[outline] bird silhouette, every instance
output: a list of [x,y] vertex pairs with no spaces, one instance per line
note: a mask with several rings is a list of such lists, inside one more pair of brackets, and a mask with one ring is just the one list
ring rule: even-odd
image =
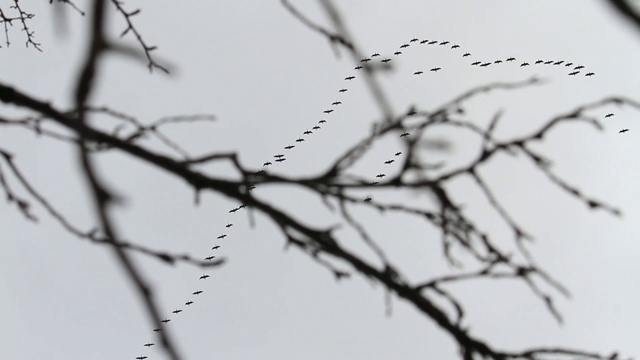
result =
[[220,235],[216,238],[219,239],[223,239],[228,235],[224,234],[221,234],[223,235]]
[[388,160],[383,163],[385,164],[390,164],[394,162],[396,160],[390,159],[392,160]]
[[216,256],[209,256],[205,258],[205,260],[210,261],[216,258],[214,257]]
[[172,311],[172,313],[177,314],[183,311],[179,309],[175,309],[177,310]]
[[335,110],[329,109],[331,110],[326,110],[322,112],[328,114],[333,112]]
[[465,53],[461,56],[463,57],[466,57],[471,56],[471,53],[467,53],[469,52]]
[[376,178],[382,178],[386,176],[385,174],[380,174],[376,175]]
[[201,290],[199,290],[194,292],[193,291],[193,295],[198,295],[204,292]]
[[317,126],[313,126],[312,129],[315,130],[322,129],[320,127],[316,125]]
[[230,213],[234,213],[238,211],[239,209],[240,208],[236,208],[232,209],[228,212]]
[[159,332],[163,330],[159,328],[158,328],[153,329],[154,332]]
[[439,44],[440,45],[446,45],[450,43],[449,41],[444,41]]
[[428,42],[428,40],[423,40],[418,43],[420,44],[424,44]]
[[538,60],[534,63],[537,64],[539,64],[545,62],[542,60]]
[[584,66],[580,65],[575,67],[574,66],[574,70],[579,70],[584,68]]
[[364,202],[368,202],[372,201],[372,198],[370,197],[366,197],[364,200]]
[[605,115],[605,118],[609,118],[614,116],[614,114],[612,113],[608,113],[610,114]]
[[423,74],[423,71],[418,71],[414,72],[414,75],[418,75]]
[[377,57],[381,55],[379,53],[375,53],[371,55],[372,59],[374,57]]
[[294,148],[296,146],[292,145],[289,145],[287,146],[283,149],[289,150]]
[[568,67],[573,65],[573,63],[571,62],[567,63],[566,62],[565,66]]
[[400,137],[405,137],[411,135],[407,132],[405,132],[401,134]]
[[499,59],[493,62],[496,64],[498,64],[502,63],[502,60],[499,60]]
[[621,133],[625,133],[629,131],[629,129],[628,129],[624,128],[626,129],[622,129],[618,132]]
[[306,141],[302,138],[299,138],[294,141],[298,142],[302,142]]
[[312,131],[306,130],[308,131],[304,131],[303,134],[305,135],[312,134]]
[[233,226],[233,224],[231,223],[229,223],[224,226],[227,228],[229,228]]
[[149,347],[153,346],[156,344],[152,343],[147,343],[142,346]]
[[517,59],[514,57],[510,57],[505,60],[508,62],[514,61]]
[[492,64],[490,63],[492,62],[487,62],[480,65],[482,67],[487,67]]
[[355,76],[349,76],[344,78],[346,79],[344,80],[351,80],[355,79]]
[[406,48],[410,46],[409,44],[404,44],[400,46],[401,49]]
[[275,160],[277,162],[282,162],[286,160],[285,158],[280,158]]
[[211,250],[215,250],[221,247],[218,245],[215,246],[214,245],[211,249]]
[[395,56],[402,54],[402,52],[398,51],[393,53],[395,54],[393,55],[397,55]]
[[442,69],[439,67],[434,68],[430,69],[430,71],[435,72],[439,71],[440,70]]
[[357,66],[353,69],[355,70],[359,70],[365,68],[362,66]]
[[206,279],[210,277],[210,275],[207,274],[200,276],[199,280],[200,279]]
[[552,64],[553,62],[553,60],[549,60],[549,61],[544,62],[544,64]]
[[385,59],[380,61],[383,63],[386,63],[391,61],[391,59]]
[[134,359],[138,360],[142,360],[147,359],[147,356],[139,356]]
[[473,66],[479,65],[482,63],[480,61],[477,61],[470,64]]
[[552,64],[554,65],[559,65],[563,63],[565,61],[561,60],[559,61],[557,61]]
[[395,156],[399,156],[403,153],[401,152],[397,152],[396,151]]
[[285,156],[284,154],[278,154],[274,155],[274,158],[281,158]]
[[455,49],[460,48],[460,45],[454,44],[456,45],[452,45],[451,48],[451,49]]
[[364,62],[365,63],[371,61],[371,59],[369,58],[365,58],[363,59],[359,62]]
[[595,73],[594,72],[590,72],[584,75],[588,77],[595,75]]
[[272,165],[272,163],[268,161],[264,163],[263,166],[268,166]]
[[522,63],[520,66],[522,67],[531,65],[527,62]]
[[420,40],[416,38],[415,38],[413,38],[409,41],[412,42],[416,42]]
[[171,321],[170,319],[164,319],[159,322],[166,323],[167,323]]
[[184,304],[188,306],[194,303],[193,302],[193,301],[189,301]]
[[574,76],[580,73],[579,71],[574,71],[568,74],[569,75]]
[[437,41],[435,40],[431,41],[427,44],[431,45],[437,43]]
[[334,106],[342,104],[342,102],[338,101],[333,102],[331,105],[335,105]]
[[346,92],[349,90],[345,88],[339,90],[340,93]]

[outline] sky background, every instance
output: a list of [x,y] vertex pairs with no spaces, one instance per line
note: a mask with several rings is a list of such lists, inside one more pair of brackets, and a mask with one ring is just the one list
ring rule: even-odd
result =
[[[215,243],[228,262],[201,282],[202,270],[183,264],[171,267],[135,254],[166,315],[192,297],[197,302],[172,319],[169,328],[184,359],[448,359],[458,357],[452,339],[410,306],[393,298],[393,316],[385,316],[385,290],[357,276],[337,284],[332,274],[295,249],[283,251],[285,240],[269,220],[257,213],[253,228],[247,212],[227,213],[239,204],[212,193],[202,194],[200,207],[193,206],[193,192],[185,183],[115,152],[99,157],[100,172],[113,190],[127,200],[115,213],[120,232],[132,242],[204,258]],[[361,138],[381,116],[361,78],[346,84],[344,77],[355,73],[353,61],[342,49],[338,57],[326,39],[304,27],[277,1],[203,2],[127,1],[128,9],[143,8],[134,21],[160,61],[171,65],[173,75],[149,74],[146,64],[111,55],[104,61],[94,105],[107,105],[148,123],[166,115],[212,113],[216,122],[166,126],[165,132],[195,155],[216,151],[237,151],[242,164],[256,169],[318,122],[333,100],[344,102],[323,126],[270,170],[295,177],[321,173],[343,149]],[[467,104],[467,118],[482,126],[499,110],[505,112],[496,133],[501,140],[530,133],[553,115],[573,110],[576,106],[611,95],[639,96],[640,35],[599,1],[366,1],[339,1],[346,23],[363,52],[392,56],[395,70],[378,76],[397,114],[413,105],[428,111],[473,86],[499,81],[521,81],[534,75],[549,80],[544,86],[480,96]],[[450,287],[464,302],[471,332],[501,349],[518,350],[536,346],[566,346],[604,353],[620,349],[625,356],[640,357],[639,288],[638,203],[637,110],[611,106],[593,111],[595,118],[614,113],[601,132],[584,123],[563,124],[534,148],[553,158],[553,171],[589,195],[622,209],[622,219],[589,209],[554,186],[523,157],[498,157],[480,170],[514,218],[537,239],[530,249],[540,264],[570,289],[571,299],[553,293],[566,322],[560,327],[528,289],[518,282],[472,282]],[[149,350],[141,345],[154,339],[152,330],[135,291],[106,248],[85,243],[69,235],[38,206],[34,210],[41,221],[35,226],[4,201],[0,207],[0,226],[4,247],[0,254],[0,359],[132,359],[143,354],[161,360],[159,345]],[[68,109],[78,64],[83,60],[85,19],[68,11],[67,35],[57,34],[52,8],[43,2],[28,5],[38,15],[31,25],[44,51],[26,49],[17,25],[10,34],[12,45],[0,48],[0,81]],[[1,128],[0,147],[16,154],[15,162],[45,196],[81,228],[93,225],[91,208],[76,160],[76,149],[19,129]],[[394,261],[415,282],[452,270],[442,262],[439,236],[421,222],[398,216],[383,216],[362,206],[353,209]],[[256,195],[293,212],[299,219],[315,226],[336,224],[340,218],[326,209],[319,199],[299,189],[272,186],[256,189]],[[451,184],[456,200],[501,243],[510,244],[511,234],[468,178]],[[451,153],[424,151],[428,161],[446,160],[449,169],[477,155],[477,139],[459,130],[442,127],[426,135],[450,141]],[[403,147],[396,137],[382,139],[353,171],[371,179],[380,172],[393,173],[393,165],[382,164]],[[539,59],[573,61],[596,73],[593,78],[569,77],[565,67],[519,67],[520,62]],[[458,43],[462,49],[414,44],[398,57],[390,55],[413,37]],[[375,193],[374,198],[430,205],[427,194]],[[315,1],[293,3],[315,22],[329,24]],[[518,61],[481,69],[468,65],[474,60],[494,61],[512,56]],[[337,233],[350,248],[363,249],[354,233],[345,229]],[[112,12],[109,31],[114,40],[125,27],[122,19]],[[238,177],[227,166],[208,166],[200,170],[230,178]],[[0,113],[7,118],[22,113],[3,104]],[[94,122],[107,130],[116,123],[101,116]],[[441,72],[411,75],[439,65]],[[155,140],[145,144],[171,153]],[[205,290],[197,299],[189,294],[198,289]],[[129,35],[120,41],[136,47]],[[336,92],[347,84],[348,93]]]

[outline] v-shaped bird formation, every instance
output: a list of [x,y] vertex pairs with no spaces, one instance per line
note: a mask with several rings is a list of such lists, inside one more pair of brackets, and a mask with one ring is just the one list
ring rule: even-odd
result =
[[[413,47],[437,45],[437,51],[455,51],[463,59],[469,58],[468,65],[471,69],[476,68],[486,68],[490,66],[516,66],[520,68],[535,69],[539,66],[549,65],[568,69],[567,75],[574,77],[581,75],[588,78],[595,76],[595,72],[584,70],[585,66],[559,60],[519,60],[512,56],[503,59],[481,60],[473,58],[472,52],[463,51],[461,45],[455,44],[449,45],[451,41],[413,38],[409,42],[401,44],[398,51],[392,52],[396,57],[410,52]],[[379,53],[373,53],[370,57],[364,58],[354,69],[355,73],[344,76],[344,83],[337,91],[337,98],[327,103],[327,108],[319,111],[317,124],[311,124],[295,139],[289,144],[281,147],[285,150],[290,151],[297,147],[292,142],[305,147],[305,140],[320,133],[323,126],[329,123],[330,119],[336,116],[334,112],[339,112],[345,100],[339,97],[349,91],[349,84],[358,78],[358,72],[366,66],[371,66],[377,62],[384,64],[394,61],[390,56],[385,57]],[[412,74],[417,76],[416,81],[424,77],[437,76],[439,71],[446,69],[447,65],[445,65],[412,70]],[[286,160],[286,154],[278,153],[262,162],[262,170],[257,171],[256,174],[266,174],[266,168],[271,168]],[[402,151],[396,151],[381,161],[381,166],[388,170],[392,170],[392,164],[401,163]],[[235,225],[229,219],[224,226],[226,231],[218,235],[214,240],[224,240],[231,235],[230,229]],[[371,184],[378,184],[387,176],[387,172],[378,172],[371,175],[375,180]],[[236,213],[247,206],[243,204],[228,211],[230,217],[237,216]],[[406,142],[411,140],[411,133],[405,131],[397,135]],[[205,283],[212,276],[206,273],[201,275],[197,278]],[[191,307],[195,302],[194,298],[188,297],[184,305]],[[178,308],[171,312],[176,318],[185,310]],[[370,195],[361,200],[366,203],[374,202],[374,198]],[[167,317],[159,321],[166,327],[172,319]],[[210,248],[215,255],[222,245],[217,244]],[[217,256],[210,253],[203,259],[210,261],[214,260]],[[195,289],[191,295],[196,296],[204,293],[203,289]],[[153,342],[145,342],[142,347],[149,349],[155,345]],[[134,357],[138,360],[148,359],[149,354]],[[609,112],[603,118],[610,118],[615,115]],[[619,133],[627,133],[630,129],[624,128]],[[155,328],[153,332],[161,332],[163,328]],[[254,189],[256,185],[251,185],[248,190]]]

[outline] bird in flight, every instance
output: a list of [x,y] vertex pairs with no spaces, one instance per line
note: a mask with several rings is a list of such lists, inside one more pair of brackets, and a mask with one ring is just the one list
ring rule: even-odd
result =
[[166,323],[167,323],[171,321],[170,319],[164,319],[159,322]]
[[471,53],[467,53],[469,52],[466,53],[461,56],[466,57],[471,56]]
[[401,134],[400,137],[405,137],[411,135],[407,132],[405,132]]
[[316,125],[317,126],[313,126],[312,128],[313,130],[317,130],[322,129],[320,127]]
[[499,59],[493,62],[496,64],[498,64],[502,63],[502,60]]
[[393,53],[395,54],[393,55],[397,55],[395,56],[402,54],[402,52],[398,51]]
[[622,129],[618,132],[621,133],[625,133],[629,131],[629,129],[628,129],[624,128],[626,129]]
[[568,74],[569,75],[574,76],[580,73],[579,71],[574,71]]
[[302,133],[305,135],[312,134],[312,131],[306,130],[306,131]]
[[159,332],[163,330],[159,328],[158,328],[153,329],[154,332]]
[[489,62],[487,62],[482,64],[479,66],[483,67],[487,67],[492,64]]
[[221,234],[223,235],[220,235],[216,238],[219,239],[223,239],[228,235],[224,234]]
[[390,164],[394,162],[396,160],[390,159],[392,160],[388,160],[383,163],[385,164]]
[[376,175],[376,178],[382,178],[386,176],[385,174],[380,174]]
[[446,45],[450,43],[449,41],[444,41],[439,44],[440,45]]
[[575,67],[574,66],[574,70],[579,70],[584,68],[584,66],[580,65]]
[[612,113],[608,113],[610,114],[605,115],[605,118],[609,118],[614,116],[614,114]]
[[565,66],[568,67],[573,65],[573,63],[571,62],[567,63],[566,62]]
[[549,61],[544,62],[544,64],[552,64],[553,62],[553,60],[549,60]]
[[362,66],[357,66],[353,69],[355,70],[359,70],[365,68]]
[[371,59],[369,58],[365,58],[363,59],[359,62],[364,62],[365,63],[369,61],[371,61]]
[[207,274],[200,276],[199,280],[200,279],[206,279],[210,277],[210,275]]
[[379,53],[375,53],[370,56],[372,57],[377,57],[381,55]]
[[538,60],[534,63],[537,64],[539,64],[545,62],[542,60]]
[[274,155],[274,158],[281,158],[285,156],[284,154],[278,154]]
[[403,153],[401,152],[397,152],[396,151],[395,156],[399,156]]
[[345,88],[339,90],[340,93],[346,92],[349,90]]
[[326,120],[320,120],[318,123],[320,124],[325,123],[326,123]]
[[403,48],[406,48],[410,46],[409,44],[404,44],[400,46],[401,50]]
[[198,295],[204,292],[201,290],[199,290],[194,292],[193,291],[193,295]]
[[425,40],[420,41],[419,44],[424,44],[428,42],[429,41],[425,39]]
[[338,101],[333,102],[331,105],[335,105],[334,106],[342,104],[342,102]]
[[588,77],[595,75],[595,73],[594,72],[590,72],[584,75]]
[[508,62],[514,61],[517,59],[514,57],[510,57],[505,60]]
[[482,63],[480,61],[477,61],[470,64],[473,66],[479,65]]
[[209,256],[205,258],[205,260],[210,261],[216,258],[214,257],[216,256]]
[[138,360],[142,360],[147,359],[147,356],[139,356],[134,359]]
[[188,306],[194,303],[193,302],[193,301],[189,301],[184,304]]
[[286,160],[285,158],[280,158],[274,161],[278,162],[282,162]]
[[372,198],[370,197],[366,197],[364,200],[364,202],[368,202],[372,201]]
[[215,246],[211,248],[211,250],[215,250],[221,247],[218,245]]
[[451,49],[455,49],[460,48],[460,45],[455,44],[451,46]]
[[267,162],[264,163],[263,166],[267,166],[272,165],[272,163],[267,161]]
[[344,78],[346,79],[344,80],[351,80],[355,79],[355,76],[349,76]]
[[299,138],[294,141],[298,142],[302,142],[306,141],[302,138]]
[[177,314],[183,311],[179,309],[175,309],[177,310],[172,311],[172,313]]
[[233,224],[231,223],[229,223],[224,226],[227,228],[229,228],[233,226]]
[[146,347],[150,347],[156,345],[153,343],[147,343],[143,345]]
[[415,38],[413,38],[409,41],[412,42],[416,42],[420,40],[416,38]]
[[239,209],[240,208],[236,208],[232,209],[228,212],[230,213],[234,213],[238,211]]
[[423,74],[423,71],[418,71],[414,72],[414,75],[418,75]]
[[527,62],[522,63],[520,66],[522,67],[531,65]]
[[430,69],[430,71],[436,72],[442,69],[439,67],[437,67],[435,68]]
[[335,110],[330,109],[332,110],[326,110],[322,112],[328,114],[330,113],[334,111]]
[[294,145],[289,145],[284,148],[284,149],[289,150],[295,147]]
[[380,61],[383,63],[386,63],[391,61],[391,59],[385,59]]
[[563,63],[565,61],[561,60],[559,61],[557,61],[552,64],[554,65],[559,65]]
[[437,43],[437,41],[435,40],[431,41],[427,44],[431,45]]

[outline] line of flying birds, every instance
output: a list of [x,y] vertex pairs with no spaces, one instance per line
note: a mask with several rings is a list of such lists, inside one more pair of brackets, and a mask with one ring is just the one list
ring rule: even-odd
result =
[[[305,141],[304,136],[312,135],[316,131],[321,129],[321,125],[327,123],[328,116],[332,116],[337,107],[343,104],[339,99],[331,103],[331,107],[322,111],[322,118],[312,127],[303,132],[302,137],[295,138],[294,143],[301,143]],[[580,73],[586,67],[569,62],[537,59],[534,63],[534,66],[538,64],[571,67],[571,72],[567,75],[574,76]],[[407,43],[401,44],[400,49],[405,49],[410,47],[414,43],[433,45],[445,46],[450,45],[450,41],[423,40],[413,38]],[[507,63],[516,62],[516,57],[508,57],[504,61],[499,59],[491,62],[474,61],[469,65],[483,67],[487,67],[493,64]],[[274,155],[272,159],[268,160],[263,163],[263,167],[268,167],[274,165],[273,162],[281,163],[287,160],[285,154],[279,153]],[[395,163],[397,158],[401,156],[403,152],[397,151],[392,158],[385,160],[382,164],[389,165]],[[366,64],[381,56],[379,53],[374,53],[368,58],[361,59],[361,63]],[[230,209],[228,213],[235,213],[240,210],[246,208],[247,204],[241,204],[240,206]],[[404,131],[398,135],[401,138],[407,138],[412,135],[408,132]],[[216,240],[223,240],[228,236],[226,232],[216,236]],[[387,173],[379,173],[374,177],[377,180],[387,177]],[[356,75],[349,75],[343,79],[348,82],[356,79]],[[290,144],[284,147],[284,150],[293,150],[297,145]],[[211,277],[208,273],[199,276],[199,280],[205,280]],[[205,261],[211,261],[215,259],[216,255],[209,255],[204,258]],[[339,94],[345,93],[349,91],[348,87],[343,87],[338,90]],[[373,200],[371,196],[368,196],[361,200],[367,204]],[[204,290],[196,290],[191,294],[196,296],[202,294]],[[461,45],[455,44],[451,44],[449,49],[459,49]],[[172,314],[176,315],[184,311],[178,308],[172,311]],[[433,67],[428,70],[434,72],[440,71],[442,67]],[[189,300],[184,303],[185,307],[194,304],[194,300]],[[171,319],[166,318],[159,321],[165,325],[171,321]],[[392,58],[385,58],[379,61],[385,63],[391,62]],[[149,348],[156,344],[148,342],[142,346]],[[149,358],[146,356],[137,356],[135,360],[143,360]],[[472,56],[468,51],[461,54],[464,58]],[[530,62],[521,62],[520,67],[530,66]],[[225,230],[233,227],[234,223],[226,223]],[[266,174],[265,170],[261,170],[255,173],[260,176]],[[214,245],[211,249],[212,251],[220,249],[221,245]],[[419,70],[412,73],[415,75],[421,75],[425,71]],[[589,77],[596,75],[593,72],[587,72],[584,76]],[[365,67],[362,65],[357,65],[354,70],[360,70]],[[610,118],[615,115],[612,113],[608,113],[603,118]],[[251,185],[247,187],[248,191],[255,189],[255,185]],[[620,130],[619,133],[625,133],[630,130],[625,128]],[[164,329],[155,327],[154,332],[159,332]],[[397,56],[402,55],[401,51],[397,51],[393,54]],[[369,183],[373,185],[379,184],[379,181]],[[409,115],[416,114],[414,112]]]

